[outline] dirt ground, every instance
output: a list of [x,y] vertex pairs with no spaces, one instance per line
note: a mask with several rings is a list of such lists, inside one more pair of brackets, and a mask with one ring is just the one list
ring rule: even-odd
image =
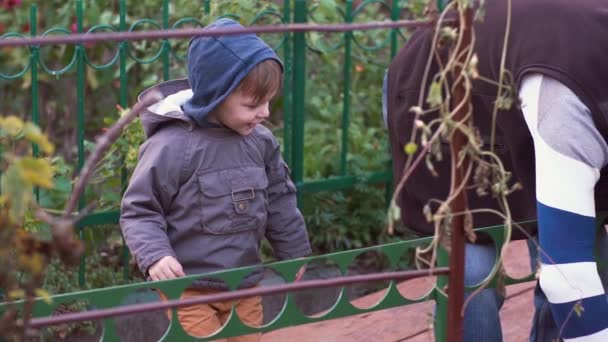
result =
[[[325,342],[336,341],[389,341],[428,342],[434,341],[432,331],[429,331],[429,320],[433,311],[433,304],[429,302],[369,313],[274,331],[263,335],[262,342],[281,342],[285,341],[294,342],[321,341]],[[507,298],[501,312],[502,325],[504,341],[511,342],[522,342],[527,341],[533,313],[533,294],[534,282],[528,282],[507,287]],[[505,262],[505,266],[508,274],[514,277],[521,277],[530,273],[528,249],[525,241],[517,241],[510,244]],[[400,292],[414,295],[424,293],[429,287],[430,279],[418,279],[404,282],[399,285]],[[376,303],[382,294],[376,293],[356,300],[363,306],[367,303]]]

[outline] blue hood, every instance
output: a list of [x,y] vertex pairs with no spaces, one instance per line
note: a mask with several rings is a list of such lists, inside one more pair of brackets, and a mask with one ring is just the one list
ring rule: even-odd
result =
[[[271,47],[269,46],[255,34],[244,34],[240,35],[230,35],[214,37],[207,37],[201,36],[193,38],[190,42],[188,50],[188,78],[194,95],[182,107],[184,112],[191,117],[200,125],[204,125],[206,116],[224,100],[240,83],[256,65],[267,59],[275,59],[282,67],[282,63]],[[206,29],[243,27],[238,23],[228,18],[222,18],[207,26]]]

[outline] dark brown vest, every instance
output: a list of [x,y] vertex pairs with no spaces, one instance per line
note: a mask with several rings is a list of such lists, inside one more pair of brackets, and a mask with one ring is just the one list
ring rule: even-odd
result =
[[[608,138],[608,0],[512,0],[512,19],[506,57],[506,69],[510,71],[516,86],[526,72],[539,72],[555,78],[570,87],[592,112],[597,126],[601,133]],[[424,71],[433,35],[433,28],[419,28],[394,59],[388,70],[387,97],[388,122],[395,178],[397,182],[401,177],[406,158],[403,148],[410,136],[414,115],[409,112],[410,107],[417,105]],[[534,192],[535,186],[533,144],[519,108],[515,105],[509,111],[500,111],[497,120],[497,134],[496,149],[507,169],[513,173],[514,179],[524,184],[524,190],[512,194],[509,199],[513,218],[518,221],[535,218],[536,204]],[[441,176],[434,178],[423,165],[416,170],[399,197],[404,225],[425,234],[432,234],[434,228],[423,218],[422,209],[430,198],[445,199],[449,189],[449,158],[447,144],[444,149],[447,159],[434,165]],[[507,0],[486,0],[485,21],[475,23],[476,44],[475,51],[479,58],[479,71],[481,75],[494,80],[498,80],[506,19]],[[474,121],[485,141],[489,141],[492,109],[497,87],[485,83],[475,82],[472,97],[474,109]],[[497,208],[496,201],[489,197],[479,197],[471,190],[468,195],[470,208]],[[598,210],[608,209],[606,177],[602,177],[596,188],[596,203]],[[487,214],[474,215],[475,226],[480,227],[503,223],[500,218]],[[436,74],[437,68],[434,64],[431,69],[431,75]],[[433,114],[423,116],[424,121],[431,120]],[[422,89],[426,92],[428,83]]]

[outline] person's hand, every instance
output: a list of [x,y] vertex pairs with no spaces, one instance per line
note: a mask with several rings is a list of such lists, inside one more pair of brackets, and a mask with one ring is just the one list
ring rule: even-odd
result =
[[300,281],[304,274],[306,270],[306,264],[302,266],[301,267],[296,274],[294,281],[295,282],[296,282]]
[[154,281],[171,279],[180,277],[185,276],[181,264],[172,256],[165,256],[157,261],[149,267],[148,272],[150,278]]

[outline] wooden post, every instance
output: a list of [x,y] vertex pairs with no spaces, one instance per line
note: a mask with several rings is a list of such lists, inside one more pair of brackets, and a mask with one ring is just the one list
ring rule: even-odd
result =
[[[465,236],[464,231],[465,215],[458,215],[453,217],[451,224],[451,250],[449,262],[448,301],[448,342],[461,342],[463,337],[462,318],[461,314],[464,301],[464,278]],[[460,153],[467,142],[467,138],[462,132],[455,130],[450,144],[451,150],[451,161],[453,177],[452,192],[458,189],[462,189],[457,195],[451,205],[451,212],[462,212],[468,209],[466,191],[462,185],[465,171],[469,162],[466,158],[460,166],[457,165]],[[466,100],[466,105],[462,106],[454,115],[454,121],[465,123],[466,116],[470,108],[470,97],[465,99],[466,90],[463,78],[458,76],[463,72],[462,67],[455,66],[453,76],[456,81],[454,86],[452,108]],[[459,23],[459,31],[462,36],[461,43],[456,51],[452,51],[459,57],[459,65],[463,65],[467,55],[465,51],[472,42],[472,9],[468,8],[461,12]]]

